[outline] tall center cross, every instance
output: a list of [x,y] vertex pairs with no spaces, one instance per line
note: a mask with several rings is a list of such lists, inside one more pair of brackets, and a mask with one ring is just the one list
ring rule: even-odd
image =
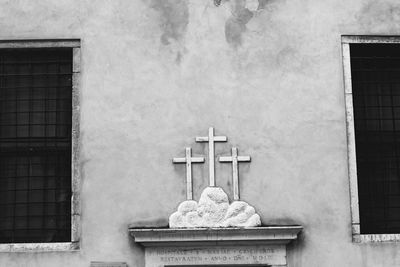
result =
[[232,162],[232,172],[233,186],[234,200],[238,200],[240,199],[239,192],[239,180],[238,163],[241,162],[250,162],[251,160],[250,156],[238,156],[238,151],[236,147],[232,147],[232,156],[228,157],[230,156],[219,157],[219,162]]
[[186,163],[186,168],[187,196],[187,200],[193,200],[193,195],[192,176],[192,168],[191,164],[194,163],[202,163],[205,161],[204,157],[192,157],[191,154],[191,149],[190,147],[186,147],[186,153],[185,158],[173,158],[173,163]]
[[214,129],[215,128],[211,127],[209,129],[208,136],[204,137],[196,137],[196,142],[208,142],[209,148],[208,153],[209,151],[209,186],[214,187],[215,185],[215,173],[214,160],[215,162],[214,142],[226,142],[228,137],[224,136],[214,136]]

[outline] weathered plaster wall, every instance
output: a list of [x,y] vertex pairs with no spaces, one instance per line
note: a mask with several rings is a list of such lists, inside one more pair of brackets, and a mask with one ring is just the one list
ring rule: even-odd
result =
[[[82,221],[82,249],[78,252],[28,253],[0,253],[0,266],[88,266],[91,260],[125,261],[131,266],[143,266],[142,250],[131,242],[127,233],[127,225],[166,226],[168,216],[185,197],[184,165],[172,166],[171,157],[184,155],[184,147],[190,145],[197,154],[205,154],[207,145],[194,143],[194,137],[206,134],[209,126],[215,126],[217,134],[228,135],[229,143],[216,145],[217,155],[229,153],[231,145],[238,145],[240,153],[252,155],[252,163],[241,165],[241,197],[258,210],[264,224],[301,224],[306,228],[301,238],[289,251],[289,267],[325,266],[400,266],[399,243],[372,244],[353,244],[351,240],[349,194],[348,187],[344,96],[340,42],[340,34],[400,35],[400,4],[395,0],[372,1],[306,0],[228,0],[215,7],[212,0],[141,0],[132,1],[112,0],[14,1],[0,0],[0,39],[82,38],[81,116]],[[196,200],[207,183],[206,167],[195,166],[194,190]],[[230,166],[217,164],[217,184],[230,191]]]

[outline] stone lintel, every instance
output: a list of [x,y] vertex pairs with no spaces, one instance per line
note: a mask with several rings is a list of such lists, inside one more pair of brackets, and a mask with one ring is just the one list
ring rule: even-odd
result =
[[301,226],[270,226],[266,227],[232,228],[185,228],[179,229],[161,228],[147,229],[129,228],[130,235],[133,237],[135,242],[145,247],[164,247],[169,246],[173,247],[192,246],[208,246],[231,245],[282,245],[287,244],[293,240],[297,239],[299,232],[304,228]]

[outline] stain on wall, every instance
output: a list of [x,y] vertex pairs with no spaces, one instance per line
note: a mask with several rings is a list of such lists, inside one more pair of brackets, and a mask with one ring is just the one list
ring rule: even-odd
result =
[[387,32],[388,29],[388,23],[394,25],[390,28],[396,28],[396,24],[400,23],[400,6],[397,1],[367,1],[363,6],[360,13],[357,16],[357,21],[363,25],[365,29],[374,29],[378,31],[382,29]]
[[247,31],[246,24],[254,17],[255,13],[265,8],[267,4],[268,0],[230,0],[226,3],[230,5],[232,15],[228,19],[225,24],[225,33],[226,41],[235,48],[239,47],[242,43],[242,37],[243,33]]
[[267,3],[269,0],[258,0],[259,4],[258,6],[258,10],[264,9],[266,7]]
[[187,0],[151,0],[151,7],[158,11],[160,14],[160,26],[163,32],[160,38],[162,45],[169,45],[173,41],[180,41],[186,33],[187,27],[189,20],[189,16],[188,5]]
[[225,24],[225,33],[226,41],[231,45],[236,48],[242,44],[242,35],[246,30],[246,25],[250,20],[253,16],[253,13],[245,7],[246,1],[244,0],[234,0],[230,2],[232,15],[228,19]]
[[169,223],[167,218],[161,217],[163,218],[155,218],[150,214],[140,214],[143,216],[147,218],[148,219],[134,221],[131,223],[130,223],[129,227],[138,228],[152,228],[163,227],[167,228]]

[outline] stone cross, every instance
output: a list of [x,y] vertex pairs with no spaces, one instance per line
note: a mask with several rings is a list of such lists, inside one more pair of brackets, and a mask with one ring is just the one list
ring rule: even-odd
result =
[[232,162],[232,172],[233,186],[234,200],[238,200],[240,199],[239,192],[239,182],[238,163],[241,162],[250,162],[251,160],[250,156],[238,156],[238,150],[235,146],[232,149],[232,156],[219,157],[219,162]]
[[186,154],[185,158],[173,158],[173,163],[186,163],[186,173],[187,193],[187,200],[193,200],[193,196],[192,177],[192,168],[191,164],[194,163],[204,163],[205,160],[204,157],[192,157],[191,154],[191,149],[190,147],[186,147]]
[[214,187],[215,185],[215,172],[214,163],[215,159],[214,152],[214,142],[226,142],[228,137],[224,136],[214,136],[214,128],[210,126],[208,136],[204,137],[196,137],[196,142],[208,142],[209,144],[209,186]]

